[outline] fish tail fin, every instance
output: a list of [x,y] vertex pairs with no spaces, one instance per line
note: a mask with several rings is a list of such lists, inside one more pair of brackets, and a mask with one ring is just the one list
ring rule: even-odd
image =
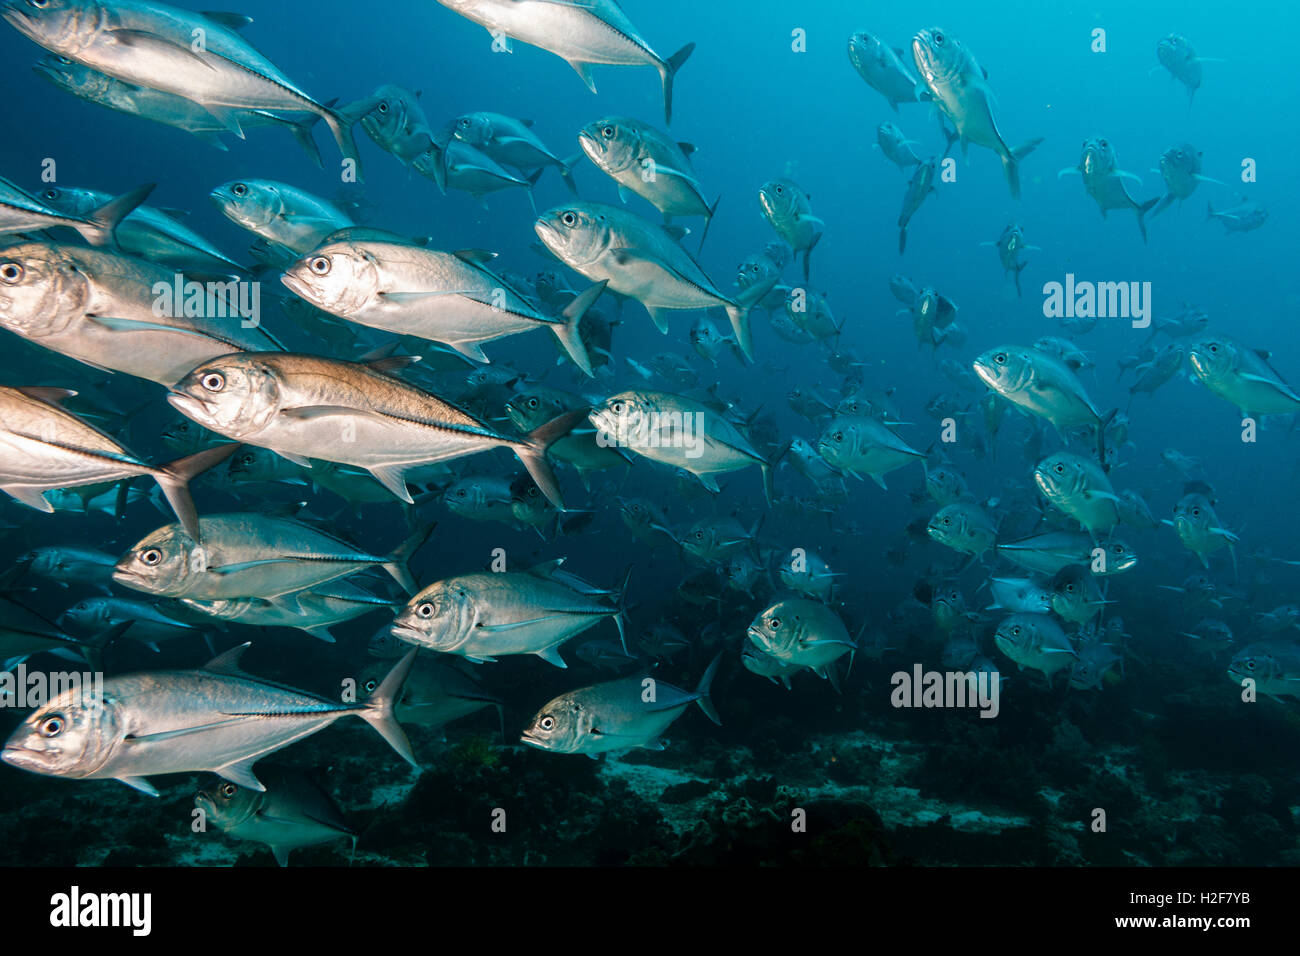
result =
[[320,115],[328,125],[344,158],[352,162],[357,182],[363,182],[361,159],[355,138],[353,128],[358,121],[375,107],[375,101],[373,96],[340,108],[320,107]]
[[82,236],[93,246],[109,246],[115,244],[115,230],[119,223],[146,199],[156,186],[151,183],[143,185],[118,196],[92,211],[88,217],[90,223],[76,227]]
[[585,155],[584,153],[580,152],[564,160],[557,168],[560,175],[565,184],[575,197],[579,195],[576,183],[572,173],[573,167],[580,162]]
[[624,654],[628,653],[625,630],[627,606],[626,598],[628,586],[634,566],[629,565],[619,586],[613,593],[613,598],[617,611],[614,619],[619,632]]
[[537,209],[534,190],[537,183],[545,171],[545,167],[540,167],[531,175],[526,177],[527,186],[526,190],[534,215],[537,213]]
[[1014,281],[1018,297],[1023,297],[1021,281],[1021,273],[1029,263],[1023,262],[1015,267],[1014,272]]
[[1036,147],[1041,140],[1034,140],[1015,149],[1009,150],[1001,156],[1004,172],[1012,198],[1018,200],[1020,196],[1019,161]]
[[368,696],[363,703],[359,715],[371,726],[409,763],[418,769],[419,765],[415,758],[407,735],[395,718],[394,706],[400,698],[403,687],[414,663],[418,650],[413,648],[396,664],[373,693]]
[[775,462],[763,461],[760,464],[761,474],[767,507],[772,507],[774,496],[774,468]]
[[[960,135],[956,130],[950,129],[946,124],[941,124],[941,130],[945,139],[945,148],[942,155],[946,159],[952,149],[960,140]],[[918,157],[917,164],[921,162]]]
[[286,127],[290,133],[319,169],[323,167],[323,159],[312,131],[315,125],[321,118],[321,114],[310,114],[304,120],[297,122],[289,122]]
[[702,253],[703,247],[713,220],[721,200],[721,195],[709,209],[702,234],[701,239],[697,252],[697,256]]
[[388,556],[388,561],[383,564],[384,568],[408,594],[413,595],[419,590],[408,565],[410,559],[428,539],[436,527],[436,522],[432,522],[427,525],[416,529]]
[[1171,205],[1175,197],[1170,193],[1161,198],[1150,214],[1152,219]]
[[1155,197],[1150,200],[1146,201],[1136,208],[1136,213],[1138,224],[1144,243],[1147,241],[1147,233],[1145,219],[1145,214],[1153,208],[1159,201],[1159,197]]
[[736,301],[726,305],[725,310],[731,325],[736,343],[746,359],[752,362],[754,357],[751,326],[749,320],[749,314],[752,307],[760,297],[761,288],[755,285],[746,289],[738,296]]
[[671,125],[673,101],[673,82],[677,72],[694,51],[696,43],[692,42],[687,44],[660,66],[662,79],[666,124]]
[[1100,419],[1097,428],[1098,454],[1100,463],[1104,471],[1108,472],[1110,467],[1106,461],[1106,452],[1105,437],[1106,431],[1118,413],[1118,408],[1116,407]]
[[561,314],[565,321],[551,326],[552,330],[570,358],[588,377],[595,377],[586,345],[580,336],[580,324],[585,315],[603,293],[608,284],[608,280],[603,280],[589,288],[571,301]]
[[904,254],[907,236],[907,229],[906,225],[900,226],[899,243],[899,253],[900,255]]
[[546,457],[546,452],[551,445],[568,434],[575,427],[587,418],[590,408],[580,408],[560,415],[529,433],[521,444],[511,446],[535,482],[553,505],[561,511],[565,510],[558,481]]
[[103,650],[118,639],[134,624],[134,620],[120,621],[111,627],[81,642],[80,649],[83,656],[93,671],[98,672],[102,671],[102,654]]
[[1216,212],[1213,208],[1212,201],[1207,199],[1207,212],[1206,219],[1207,221],[1211,220],[1216,216]]
[[235,442],[216,446],[162,465],[154,476],[163,493],[189,537],[197,543],[200,539],[200,529],[198,515],[190,493],[189,481],[230,457],[241,445]]
[[716,710],[711,698],[711,686],[724,653],[719,652],[713,659],[704,672],[696,689],[697,698],[696,702],[708,718],[718,726],[722,725],[721,719]]

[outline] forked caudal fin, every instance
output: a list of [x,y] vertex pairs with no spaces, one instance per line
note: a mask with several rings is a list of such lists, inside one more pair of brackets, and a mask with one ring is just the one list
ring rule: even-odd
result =
[[432,522],[426,526],[418,529],[405,539],[389,556],[389,560],[382,566],[402,587],[410,595],[417,593],[418,588],[408,566],[408,562],[415,552],[428,540],[436,526],[436,522]]
[[565,322],[552,325],[552,330],[570,358],[588,377],[595,377],[586,346],[580,335],[580,324],[587,312],[601,296],[608,284],[608,280],[602,280],[586,290],[572,301],[563,311],[562,316]]
[[1145,215],[1149,211],[1159,202],[1160,197],[1156,197],[1143,203],[1135,208],[1138,224],[1144,243],[1147,243],[1147,233],[1145,221]]
[[695,43],[691,41],[666,61],[659,65],[662,79],[666,124],[671,126],[673,99],[673,83],[676,73],[691,55],[695,47]]
[[511,446],[535,482],[551,503],[561,511],[565,510],[557,479],[546,457],[546,453],[550,446],[568,434],[588,417],[590,408],[579,408],[565,413],[540,426],[529,434],[522,442]]
[[407,735],[395,718],[394,708],[419,650],[414,648],[396,664],[376,689],[363,703],[358,713],[369,724],[409,763],[418,769],[419,765],[415,758]]
[[1042,142],[1042,138],[1036,138],[1010,151],[1002,156],[1004,171],[1012,198],[1018,200],[1020,196],[1020,188],[1018,168],[1019,161],[1035,149]]
[[197,512],[189,490],[189,482],[195,477],[227,459],[242,446],[238,442],[213,447],[163,465],[154,473],[154,477],[187,534],[196,543],[200,542],[200,527]]
[[89,223],[76,226],[77,230],[87,242],[94,246],[107,246],[115,244],[115,230],[119,223],[145,200],[155,188],[155,184],[146,184],[113,199],[92,211],[88,217]]
[[723,655],[721,652],[714,657],[701,678],[695,692],[698,696],[696,702],[710,720],[721,727],[722,723],[710,697],[712,683]]
[[345,159],[352,161],[357,182],[363,182],[361,161],[353,130],[354,125],[377,105],[379,100],[372,96],[363,99],[338,109],[319,105],[320,115],[329,127]]

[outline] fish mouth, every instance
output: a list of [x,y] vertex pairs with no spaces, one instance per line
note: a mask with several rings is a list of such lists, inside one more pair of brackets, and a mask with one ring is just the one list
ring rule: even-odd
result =
[[997,386],[997,376],[995,371],[990,364],[981,358],[976,360],[972,366],[973,370],[983,383],[988,387],[996,390]]
[[594,162],[598,162],[598,158],[603,158],[605,151],[599,140],[585,129],[578,133],[579,145],[587,156]]
[[314,303],[319,300],[311,286],[292,272],[286,272],[281,275],[280,280],[289,290],[305,300]]
[[213,404],[181,391],[170,390],[166,397],[169,404],[188,417],[200,421],[212,419]]
[[530,731],[526,730],[521,733],[520,742],[543,749],[547,749],[544,742],[539,738],[534,735]]
[[534,228],[535,232],[548,249],[555,251],[560,245],[560,231],[545,217],[540,217],[535,221]]
[[389,632],[399,639],[418,646],[429,646],[429,641],[427,636],[422,632],[412,628],[402,625],[394,625]]

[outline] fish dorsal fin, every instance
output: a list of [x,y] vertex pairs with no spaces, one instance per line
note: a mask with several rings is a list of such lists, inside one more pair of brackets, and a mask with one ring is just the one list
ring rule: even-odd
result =
[[421,356],[405,355],[398,356],[386,356],[370,360],[364,363],[373,370],[388,373],[402,370],[421,361]]
[[203,670],[219,674],[224,674],[232,676],[243,675],[238,666],[242,657],[252,642],[245,642],[213,658],[204,665]]
[[680,226],[664,224],[662,227],[664,231],[675,239],[680,241],[686,237],[691,232],[688,228]]
[[559,570],[567,558],[559,558],[553,560],[544,562],[528,569],[528,573],[541,577],[551,577],[555,572]]
[[253,18],[240,14],[216,11],[200,11],[201,16],[228,29],[237,31],[253,23]]
[[46,404],[61,407],[62,401],[74,397],[79,393],[74,390],[52,387],[33,386],[35,387],[21,387],[16,390],[31,398]]
[[481,249],[464,249],[455,251],[453,255],[457,258],[465,262],[480,266],[486,265],[497,257],[497,253]]

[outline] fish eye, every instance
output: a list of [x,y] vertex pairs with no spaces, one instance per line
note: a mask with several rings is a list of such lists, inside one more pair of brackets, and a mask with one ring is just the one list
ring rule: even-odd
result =
[[703,540],[704,536],[703,531],[697,531],[693,534],[697,540]]
[[145,565],[149,567],[154,567],[161,563],[163,556],[161,549],[155,548],[149,548],[139,553],[139,560]]
[[366,681],[364,685],[364,688],[367,693],[371,693],[378,687],[377,681],[372,678]]
[[11,262],[0,265],[0,280],[7,284],[13,284],[19,282],[22,278],[24,274],[24,268],[19,264],[14,262]]
[[237,197],[244,197],[248,192],[248,186],[242,183],[236,183],[231,188],[231,193]]
[[1068,593],[1073,593],[1075,590],[1075,585],[1072,583],[1067,583],[1065,586],[1065,591]]
[[238,786],[230,782],[226,782],[221,785],[219,792],[222,796],[228,798],[233,797],[238,791]]
[[55,714],[48,717],[38,725],[38,731],[42,737],[52,738],[61,734],[65,728],[66,724],[66,718],[61,714]]
[[842,443],[844,439],[844,435],[842,431],[838,431],[833,437],[837,443]]
[[556,725],[555,718],[550,715],[545,715],[539,720],[538,725],[540,729],[548,732],[554,729]]
[[561,218],[562,223],[566,226],[571,227],[575,226],[577,222],[577,215],[570,211],[563,214]]
[[774,618],[776,617],[770,619],[769,623],[770,629],[774,631],[780,629],[782,622],[780,618]]
[[952,521],[951,516],[945,516],[942,520],[942,524],[946,526],[951,525]]
[[325,276],[331,271],[331,259],[327,256],[318,256],[311,259],[308,264],[310,271],[319,276]]
[[42,195],[43,198],[49,200],[54,200],[60,197],[60,191],[56,188],[51,188],[44,191]]
[[1112,551],[1116,554],[1122,554],[1125,550],[1123,546],[1118,544],[1112,546]]
[[466,497],[467,493],[466,489],[457,489],[457,496],[461,498]]
[[49,0],[28,0],[29,5],[38,9],[43,9],[47,7]]
[[434,602],[423,602],[416,607],[415,612],[419,617],[426,619],[433,617],[436,611],[436,606]]
[[1100,139],[1098,142],[1099,146],[1104,149],[1109,148],[1108,142],[1104,139]]
[[205,390],[212,392],[220,392],[224,387],[226,383],[224,376],[217,372],[211,372],[200,378],[200,383]]
[[615,402],[611,407],[612,411],[621,414],[624,410],[625,406],[623,402]]
[[1248,670],[1254,670],[1256,665],[1255,659],[1248,659],[1245,663]]
[[242,456],[240,460],[242,464],[247,465],[252,465],[255,461],[255,456],[250,453]]
[[1212,353],[1217,353],[1219,347],[1215,344],[1208,345],[1208,351]]
[[607,139],[612,139],[615,134],[615,129],[611,126],[607,125],[602,128],[602,136]]
[[1065,469],[1063,463],[1059,463],[1054,466],[1054,471],[1059,475],[1064,473]]
[[537,398],[533,397],[535,398],[530,398],[527,402],[528,407],[535,409],[539,406],[539,402]]
[[1019,636],[1021,632],[1022,628],[1018,625],[1012,627],[1011,632],[1012,636]]
[[1199,508],[1193,508],[1191,513],[1193,517],[1200,517],[1201,512]]
[[781,185],[777,185],[773,191],[778,195],[784,195],[784,187]]
[[377,108],[381,114],[385,114],[389,111],[389,107],[387,101],[382,101]]

